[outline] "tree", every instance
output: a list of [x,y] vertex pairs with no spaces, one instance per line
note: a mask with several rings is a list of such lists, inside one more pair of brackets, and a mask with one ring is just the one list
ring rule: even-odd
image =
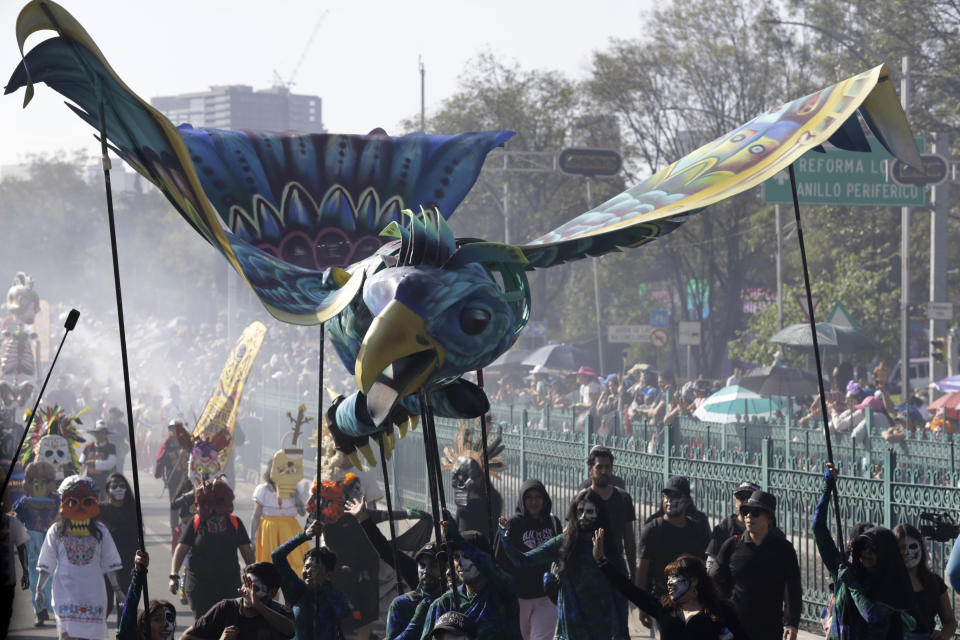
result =
[[[631,160],[628,169],[632,176],[651,173],[789,97],[799,97],[808,89],[806,49],[792,45],[786,29],[768,25],[771,9],[741,0],[698,2],[679,0],[652,13],[650,35],[635,41],[616,41],[608,50],[594,55],[593,76],[588,86],[594,104],[617,115],[625,132],[625,147]],[[759,206],[756,193],[748,193],[724,202],[688,220],[677,232],[644,248],[636,266],[648,283],[658,282],[667,289],[672,321],[703,319],[703,343],[697,351],[699,372],[717,376],[729,342],[744,322],[740,291],[747,286],[769,286],[772,256],[769,250],[770,209]],[[679,366],[679,351],[673,350],[674,368]]]

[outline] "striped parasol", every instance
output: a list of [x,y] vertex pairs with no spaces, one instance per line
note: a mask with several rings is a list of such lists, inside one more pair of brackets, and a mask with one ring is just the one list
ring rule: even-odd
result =
[[729,423],[738,421],[738,416],[754,416],[764,418],[771,417],[777,410],[781,411],[787,409],[787,403],[784,399],[773,397],[763,397],[756,393],[738,385],[731,385],[721,389],[706,399],[702,405],[696,409],[693,415],[703,421],[719,423]]

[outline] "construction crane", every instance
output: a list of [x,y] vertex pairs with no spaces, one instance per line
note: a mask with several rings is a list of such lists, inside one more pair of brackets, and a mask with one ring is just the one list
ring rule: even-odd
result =
[[295,79],[300,68],[311,46],[325,19],[329,13],[329,9],[322,12],[317,20],[305,45],[292,71],[285,81],[276,69],[273,70],[274,80],[274,86],[288,90],[295,84]]

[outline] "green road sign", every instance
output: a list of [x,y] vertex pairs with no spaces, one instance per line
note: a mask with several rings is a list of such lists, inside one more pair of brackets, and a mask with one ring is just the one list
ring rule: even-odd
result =
[[[798,197],[800,204],[860,206],[924,206],[926,202],[926,192],[923,186],[898,184],[888,177],[888,166],[895,160],[875,138],[868,138],[872,151],[868,153],[839,150],[833,147],[826,147],[826,153],[808,151],[795,163]],[[784,170],[762,184],[763,202],[774,204],[793,204],[788,172]],[[918,146],[922,152],[925,146],[924,138],[917,138]]]

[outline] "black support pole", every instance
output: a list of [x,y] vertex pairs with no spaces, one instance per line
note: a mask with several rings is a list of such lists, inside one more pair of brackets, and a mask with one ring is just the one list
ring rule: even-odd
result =
[[[795,173],[793,163],[789,167],[789,173],[798,239],[800,250],[806,295],[809,313],[809,322],[811,330],[813,347],[816,365],[820,402],[820,407],[829,462],[833,465],[834,461],[829,423],[829,416],[826,402],[821,359],[820,355],[811,287],[802,228]],[[838,534],[837,545],[841,548],[846,544],[842,526],[838,492],[834,484],[834,510]]]

